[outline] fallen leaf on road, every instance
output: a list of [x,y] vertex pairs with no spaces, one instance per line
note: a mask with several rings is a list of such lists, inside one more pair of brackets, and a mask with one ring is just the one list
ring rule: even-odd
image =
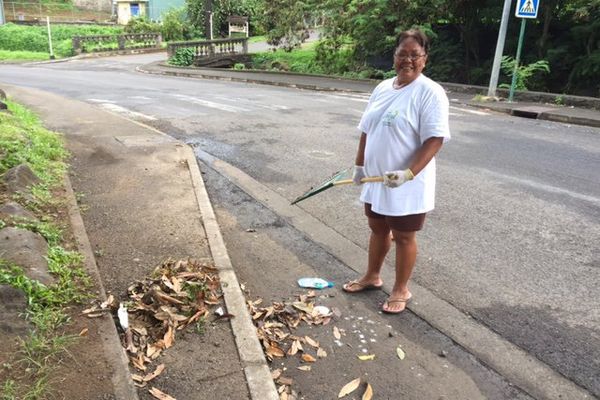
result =
[[266,352],[269,357],[274,358],[272,357],[277,357],[282,358],[280,357],[285,357],[285,354],[282,349],[278,347],[275,345],[271,345],[267,350]]
[[159,400],[176,400],[175,398],[165,393],[154,387],[152,387],[149,391],[150,394],[154,397]]
[[340,391],[337,398],[341,398],[351,393],[359,387],[361,380],[361,378],[357,378],[352,381],[346,384]]
[[159,364],[161,365],[158,365],[154,372],[151,373],[144,376],[143,379],[144,382],[148,382],[152,380],[158,376],[164,371],[165,367],[165,365],[163,364]]
[[319,358],[323,358],[327,357],[327,353],[324,349],[320,348],[318,348],[317,353],[317,357]]
[[291,356],[295,355],[298,351],[302,349],[301,345],[299,340],[295,340],[292,344],[292,345],[288,351],[287,354]]
[[396,350],[397,355],[400,360],[404,360],[404,359],[406,355],[405,353],[399,345]]
[[298,370],[307,371],[311,371],[311,366],[309,365],[305,365],[297,367]]
[[340,340],[341,338],[341,334],[339,330],[335,325],[333,328],[333,334],[335,338],[335,339]]
[[362,400],[371,400],[373,395],[373,391],[371,385],[367,383],[367,387],[362,397]]
[[311,362],[311,363],[316,361],[316,359],[312,356],[310,354],[304,353],[301,358],[304,362]]
[[87,336],[89,331],[88,328],[84,328],[84,330],[83,328],[79,334],[80,337],[84,337]]
[[273,380],[277,380],[281,375],[282,374],[282,370],[281,369],[277,369],[273,371],[272,370],[271,375]]
[[311,346],[315,348],[319,348],[320,347],[318,342],[317,342],[308,336],[305,336],[304,338],[306,342],[307,343]]
[[372,355],[362,355],[356,356],[362,361],[375,360],[375,354],[370,354]]

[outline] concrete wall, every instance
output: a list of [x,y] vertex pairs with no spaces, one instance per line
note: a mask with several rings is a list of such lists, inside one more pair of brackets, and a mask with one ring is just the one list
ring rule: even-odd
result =
[[122,25],[126,25],[132,17],[131,14],[131,3],[135,3],[139,4],[139,16],[143,16],[147,15],[147,3],[141,2],[137,3],[138,2],[134,1],[129,2],[118,2],[117,13],[118,19],[117,23]]

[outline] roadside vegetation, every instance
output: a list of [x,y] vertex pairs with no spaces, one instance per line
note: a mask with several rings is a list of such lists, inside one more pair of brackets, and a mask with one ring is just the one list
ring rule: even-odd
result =
[[[58,134],[45,130],[36,116],[18,104],[8,101],[9,112],[0,112],[0,147],[2,154],[0,161],[0,177],[9,169],[18,165],[27,164],[41,182],[32,188],[32,200],[16,195],[9,195],[3,187],[0,192],[1,202],[16,201],[34,214],[37,220],[15,217],[3,217],[0,221],[0,228],[14,227],[38,233],[45,238],[48,244],[48,269],[55,279],[55,283],[48,286],[27,277],[20,266],[0,258],[0,285],[9,285],[24,292],[27,302],[27,308],[22,316],[30,325],[29,334],[23,337],[5,337],[4,351],[13,350],[0,368],[0,396],[3,400],[48,398],[52,391],[51,386],[53,371],[68,353],[67,348],[79,337],[64,333],[71,319],[69,307],[87,298],[87,291],[91,282],[84,272],[82,255],[73,250],[75,246],[70,234],[69,224],[65,221],[67,213],[61,189],[68,155]],[[18,341],[18,346],[14,349],[7,344]]]

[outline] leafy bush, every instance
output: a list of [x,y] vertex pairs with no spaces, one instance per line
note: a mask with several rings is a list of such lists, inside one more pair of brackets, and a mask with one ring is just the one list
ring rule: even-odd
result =
[[167,62],[172,65],[183,66],[191,66],[194,62],[195,54],[195,50],[191,48],[182,48],[177,50],[175,54]]
[[154,33],[161,32],[161,25],[157,23],[149,21],[145,16],[130,19],[124,29],[126,33],[136,34],[149,33]]
[[[539,60],[533,63],[525,65],[520,65],[517,67],[516,74],[515,90],[528,90],[528,82],[536,73],[541,71],[546,73],[550,72],[549,63],[545,60]],[[509,56],[502,56],[501,67],[505,74],[512,77],[515,69],[516,60]],[[510,88],[510,84],[502,84],[498,87],[506,88]]]
[[186,33],[187,29],[185,9],[183,8],[172,8],[162,14],[162,26],[161,31],[163,39],[167,41],[180,41],[186,39]]
[[[47,33],[47,28],[44,26],[32,26],[18,25],[10,23],[0,26],[0,50],[43,52],[49,53]],[[69,56],[73,53],[71,41],[73,36],[119,34],[123,32],[123,27],[114,27],[91,25],[51,25],[52,38],[54,50],[57,56],[62,57]]]

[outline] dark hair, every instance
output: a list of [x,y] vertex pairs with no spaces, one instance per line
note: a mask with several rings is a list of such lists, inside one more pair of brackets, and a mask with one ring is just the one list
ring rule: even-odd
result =
[[402,42],[410,38],[414,39],[424,50],[427,55],[429,52],[429,40],[427,36],[421,31],[417,29],[411,29],[400,33],[396,44],[396,48],[400,46]]

